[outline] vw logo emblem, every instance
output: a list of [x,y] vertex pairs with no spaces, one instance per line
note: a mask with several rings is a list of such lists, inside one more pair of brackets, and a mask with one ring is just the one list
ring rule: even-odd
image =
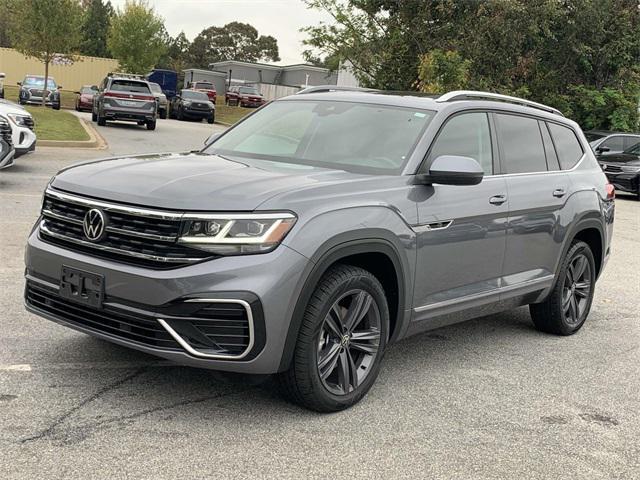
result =
[[106,222],[105,217],[102,211],[97,209],[90,209],[85,215],[83,223],[83,230],[87,239],[91,241],[97,241],[101,239],[105,231]]

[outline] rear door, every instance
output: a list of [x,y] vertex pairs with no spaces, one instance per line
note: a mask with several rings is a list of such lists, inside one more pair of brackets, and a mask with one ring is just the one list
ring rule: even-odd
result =
[[564,236],[561,221],[561,212],[569,195],[570,181],[567,174],[563,171],[546,122],[522,115],[502,113],[494,113],[500,153],[501,170],[506,181],[509,201],[509,212],[502,286],[504,297],[542,289],[552,282],[557,258]]
[[489,116],[485,111],[461,112],[448,119],[434,141],[425,164],[425,168],[437,157],[445,155],[467,156],[475,159],[483,168],[486,176],[480,184],[471,186],[435,185],[425,187],[424,196],[417,203],[420,226],[416,227],[417,257],[416,276],[414,294],[414,309],[417,321],[455,310],[461,310],[478,302],[483,303],[490,302],[493,294],[497,295],[502,269],[508,208],[506,184],[503,177],[493,175],[496,166],[495,141]]

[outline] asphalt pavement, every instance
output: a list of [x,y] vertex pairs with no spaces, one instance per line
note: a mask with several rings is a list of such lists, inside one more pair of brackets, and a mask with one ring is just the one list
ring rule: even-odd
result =
[[628,196],[618,196],[613,255],[599,283],[590,318],[578,335],[561,338],[534,331],[526,307],[413,337],[388,349],[377,384],[360,404],[345,412],[322,416],[283,402],[272,382],[177,366],[67,329],[25,312],[22,302],[24,242],[38,215],[43,187],[57,170],[74,162],[111,155],[196,149],[219,126],[165,120],[152,132],[126,124],[97,129],[110,145],[105,151],[43,148],[18,160],[15,166],[0,173],[0,479],[322,478],[591,479],[640,479],[640,202]]

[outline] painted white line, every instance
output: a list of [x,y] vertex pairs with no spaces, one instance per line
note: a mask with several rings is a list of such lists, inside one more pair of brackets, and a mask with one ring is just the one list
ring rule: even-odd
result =
[[145,362],[83,362],[53,363],[36,365],[24,364],[0,364],[0,371],[19,372],[43,371],[52,370],[74,370],[97,369],[125,369],[148,368],[157,368],[177,366],[177,364],[166,361],[149,361]]
[[0,365],[0,371],[11,371],[28,372],[32,370],[31,365],[27,364],[17,364],[13,365]]

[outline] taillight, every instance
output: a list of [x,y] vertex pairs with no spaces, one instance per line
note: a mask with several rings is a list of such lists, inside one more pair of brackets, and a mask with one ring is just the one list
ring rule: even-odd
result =
[[615,189],[613,185],[609,183],[606,184],[607,200],[614,200],[615,198]]

